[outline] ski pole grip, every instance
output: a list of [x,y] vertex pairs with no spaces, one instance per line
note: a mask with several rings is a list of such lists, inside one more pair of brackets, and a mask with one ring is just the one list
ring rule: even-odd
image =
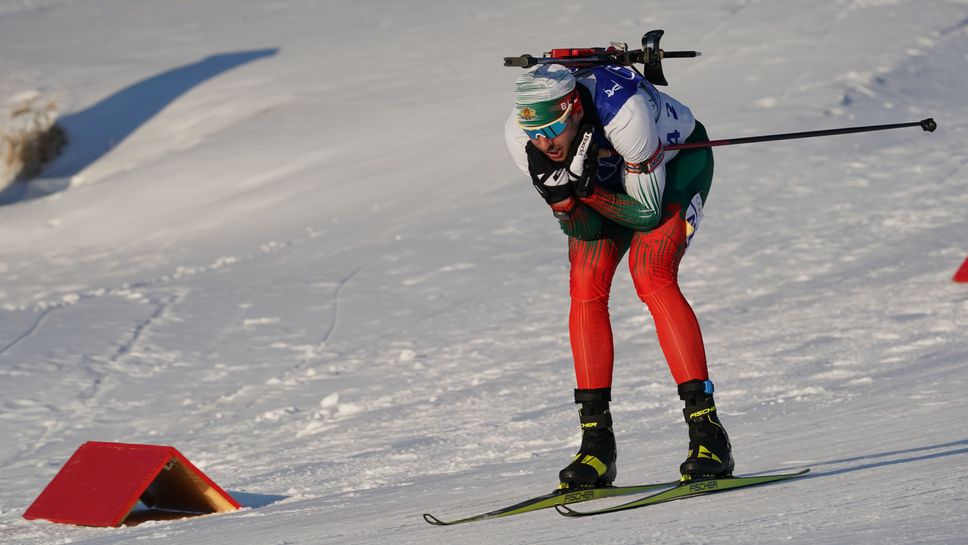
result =
[[923,130],[929,132],[933,132],[937,129],[937,124],[933,118],[928,118],[921,121],[920,125]]

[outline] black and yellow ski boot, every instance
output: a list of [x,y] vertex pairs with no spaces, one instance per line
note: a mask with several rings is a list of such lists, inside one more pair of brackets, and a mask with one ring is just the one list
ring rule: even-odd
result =
[[584,390],[575,389],[575,402],[583,405],[579,411],[581,425],[583,433],[580,449],[572,462],[559,473],[559,492],[568,492],[576,490],[611,486],[617,474],[616,463],[616,446],[609,409],[610,388]]
[[729,438],[717,415],[713,395],[713,385],[711,381],[694,380],[678,385],[679,397],[685,402],[684,414],[689,430],[689,450],[687,458],[679,467],[683,482],[732,476],[734,465]]

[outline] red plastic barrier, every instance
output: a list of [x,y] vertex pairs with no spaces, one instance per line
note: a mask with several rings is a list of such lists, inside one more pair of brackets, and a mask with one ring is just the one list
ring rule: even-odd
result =
[[954,282],[968,282],[968,258],[966,258],[965,262],[961,265],[960,269],[956,272],[953,278]]
[[126,520],[139,501],[151,509],[178,512],[186,515],[234,511],[242,506],[197,468],[172,446],[166,446],[95,442],[87,442],[79,448],[23,515],[27,519],[44,519],[52,522],[93,526],[119,526]]

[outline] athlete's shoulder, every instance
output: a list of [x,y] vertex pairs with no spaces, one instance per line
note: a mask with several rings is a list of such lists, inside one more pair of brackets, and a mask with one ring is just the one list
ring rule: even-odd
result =
[[635,95],[640,85],[644,80],[638,73],[629,67],[614,65],[602,65],[575,69],[574,74],[576,79],[589,88],[603,124],[607,125],[631,97]]
[[505,143],[515,163],[523,173],[529,174],[529,164],[525,148],[528,142],[528,138],[517,123],[517,112],[513,109],[505,123]]

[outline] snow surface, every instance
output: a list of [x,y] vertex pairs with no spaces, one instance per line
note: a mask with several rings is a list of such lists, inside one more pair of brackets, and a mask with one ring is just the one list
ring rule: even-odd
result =
[[[35,90],[58,95],[73,144],[34,187],[51,195],[0,207],[0,537],[3,544],[116,543],[254,544],[379,543],[964,543],[968,403],[968,288],[949,279],[968,253],[968,150],[968,3],[964,0],[743,0],[663,2],[464,2],[184,0],[179,2],[8,0],[0,2],[0,99]],[[692,107],[714,138],[937,118],[941,128],[931,136],[914,129],[717,149],[717,174],[702,227],[683,265],[680,280],[702,323],[722,414],[733,440],[738,473],[814,468],[803,481],[573,521],[549,511],[451,528],[432,528],[419,517],[423,511],[454,519],[551,489],[578,442],[566,317],[568,304],[565,244],[554,219],[506,154],[501,133],[517,71],[500,66],[502,56],[636,40],[649,28],[665,28],[664,48],[702,50],[701,59],[666,61],[671,93]],[[237,513],[104,530],[26,521],[23,512],[79,445],[88,439],[173,445],[249,508]],[[617,356],[614,393],[621,484],[672,479],[687,446],[680,406],[648,316],[622,266],[611,297]]]

